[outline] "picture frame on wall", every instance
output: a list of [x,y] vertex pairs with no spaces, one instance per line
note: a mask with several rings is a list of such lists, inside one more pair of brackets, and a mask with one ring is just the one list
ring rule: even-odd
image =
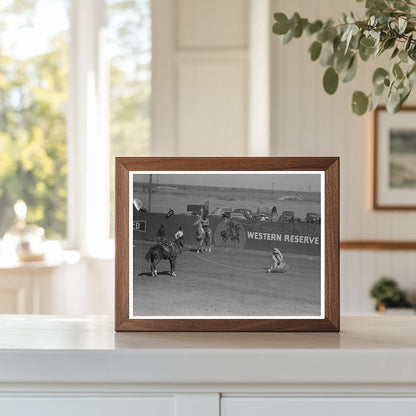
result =
[[373,126],[374,135],[373,142],[373,155],[374,159],[373,166],[373,210],[416,210],[416,107],[404,107],[399,113],[393,114],[388,113],[385,107],[380,107],[374,111]]
[[115,331],[339,331],[339,157],[285,158],[150,158],[116,158],[115,279]]

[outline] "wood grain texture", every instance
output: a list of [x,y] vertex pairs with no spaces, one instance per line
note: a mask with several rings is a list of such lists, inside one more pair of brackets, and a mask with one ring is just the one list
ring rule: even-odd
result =
[[117,330],[129,317],[129,171],[117,157],[115,166],[116,172],[115,179],[116,183],[115,192],[115,281],[115,326]]
[[[115,331],[237,331],[241,332],[252,331],[272,332],[277,331],[339,331],[339,158],[333,157],[265,158],[181,158],[177,157],[173,158],[116,158],[116,221],[115,228],[116,250],[115,277]],[[325,171],[325,319],[320,319],[129,319],[129,180],[129,171],[187,171]]]
[[325,316],[333,326],[339,330],[340,324],[340,284],[339,280],[340,260],[339,254],[340,238],[339,234],[340,226],[340,215],[339,192],[340,183],[339,172],[339,159],[337,159],[325,170],[325,265]]
[[405,250],[416,250],[416,241],[384,241],[370,240],[356,241],[350,240],[352,241],[342,241],[339,247],[343,250],[392,250],[396,251]]
[[[372,200],[373,204],[372,205],[374,210],[409,211],[416,210],[416,205],[411,206],[393,205],[381,205],[378,201],[378,183],[377,179],[378,175],[378,138],[379,130],[378,123],[380,111],[381,112],[387,111],[385,106],[379,106],[373,113],[373,152],[372,156],[373,162],[373,170],[372,183],[373,187]],[[416,106],[406,106],[401,109],[401,112],[416,112]]]

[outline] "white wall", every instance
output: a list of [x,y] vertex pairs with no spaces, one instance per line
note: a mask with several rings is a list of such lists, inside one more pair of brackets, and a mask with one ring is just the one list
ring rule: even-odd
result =
[[[153,86],[152,125],[152,155],[204,156],[243,156],[248,152],[249,100],[249,79],[248,68],[250,48],[249,17],[250,0],[153,0],[153,57],[152,68]],[[268,1],[256,0],[260,4]]]
[[[327,95],[322,88],[323,68],[317,62],[311,63],[307,50],[312,40],[308,37],[293,40],[289,45],[282,45],[278,36],[272,36],[272,83],[271,87],[272,107],[271,146],[273,155],[286,156],[311,156],[332,155],[341,157],[341,240],[416,240],[416,212],[402,212],[372,211],[370,205],[372,169],[372,125],[371,114],[360,117],[353,115],[350,108],[352,91],[359,89],[370,93],[372,72],[376,66],[382,64],[381,58],[376,62],[359,64],[359,76],[349,84],[342,84],[334,96]],[[341,308],[343,314],[365,313],[372,310],[372,302],[367,295],[372,282],[384,274],[393,275],[406,290],[416,293],[415,252],[399,252],[341,251]],[[342,12],[361,10],[359,15],[363,16],[363,6],[350,0],[272,0],[272,11],[282,11],[290,15],[295,11],[311,19],[341,16]]]
[[[270,147],[270,154],[282,156],[310,156],[333,155],[341,157],[341,234],[342,240],[384,239],[413,239],[416,232],[416,213],[376,212],[370,210],[371,180],[371,116],[357,117],[350,112],[351,93],[356,89],[369,90],[373,64],[359,65],[359,77],[351,83],[342,85],[332,98],[324,93],[321,81],[324,69],[309,60],[307,49],[311,42],[309,38],[295,39],[288,45],[282,46],[279,38],[264,31],[265,26],[271,30],[273,11],[298,12],[311,18],[339,17],[342,12],[363,7],[350,0],[153,0],[153,47],[153,104],[152,151],[154,155],[215,156],[267,155]],[[416,258],[413,252],[398,252],[342,251],[341,256],[341,310],[343,314],[363,314],[371,312],[373,303],[367,294],[372,282],[383,274],[394,276],[405,289],[416,295]],[[88,293],[98,293],[99,303],[91,304],[86,313],[113,313],[113,264],[96,262],[89,265]]]

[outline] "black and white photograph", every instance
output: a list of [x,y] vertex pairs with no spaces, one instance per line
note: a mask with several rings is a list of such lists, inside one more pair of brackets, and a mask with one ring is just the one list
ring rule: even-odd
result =
[[130,318],[247,318],[324,318],[324,214],[324,173],[315,171],[285,172],[156,172],[130,172]]

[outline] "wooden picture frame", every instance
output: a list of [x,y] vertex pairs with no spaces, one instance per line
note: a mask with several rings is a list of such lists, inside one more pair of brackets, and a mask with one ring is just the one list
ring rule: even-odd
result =
[[416,125],[415,121],[416,107],[408,106],[403,108],[399,113],[389,114],[384,106],[379,106],[373,114],[373,210],[416,210],[416,171],[413,167],[416,160]]
[[[192,158],[170,157],[116,158],[115,215],[115,331],[339,331],[339,157]],[[295,217],[296,213],[267,217],[261,207],[251,219],[251,210],[237,209],[213,216],[204,214],[205,206],[193,205],[196,192],[203,204],[201,194],[219,200],[225,196],[236,195],[235,204],[253,203],[264,198],[274,199],[280,210],[288,206],[296,206],[303,214],[314,207],[320,206],[319,222],[312,214],[303,218]],[[179,255],[174,244],[170,246],[177,259],[177,277],[173,279],[166,261],[163,273],[153,278],[143,259],[146,250],[153,255],[155,243],[146,240],[156,238],[156,228],[159,227],[157,239],[162,238],[160,222],[165,222],[170,240],[178,225],[183,223],[188,249]],[[191,221],[192,214],[177,213],[172,207],[182,197],[180,208],[189,201],[186,209],[195,210],[197,221],[211,219],[213,239],[216,243],[211,252],[196,252],[193,232],[184,226]],[[240,237],[232,248],[218,227],[237,227],[239,222]],[[220,304],[217,313],[212,305],[205,312],[206,303],[223,301],[229,295],[241,294],[242,303]],[[280,246],[283,255],[269,268],[267,263],[274,245]],[[287,315],[287,311],[297,310],[295,298],[306,285],[312,289],[303,289],[303,300],[299,301],[298,312]],[[151,210],[146,212],[144,204],[136,199],[137,194],[152,201]],[[197,309],[197,313],[176,312],[189,305]],[[291,268],[285,273],[269,273],[280,269],[287,262]],[[172,305],[172,315],[167,315],[164,298]],[[159,185],[155,191],[152,180],[153,174],[157,175]],[[257,296],[264,296],[267,302],[259,304]],[[232,307],[243,309],[244,313],[234,313]],[[259,290],[269,285],[277,291]],[[180,301],[171,300],[179,290]],[[247,230],[270,230],[274,231],[265,233]],[[264,317],[262,307],[271,312]],[[219,234],[224,242],[217,243]],[[158,213],[155,204],[161,205]]]

